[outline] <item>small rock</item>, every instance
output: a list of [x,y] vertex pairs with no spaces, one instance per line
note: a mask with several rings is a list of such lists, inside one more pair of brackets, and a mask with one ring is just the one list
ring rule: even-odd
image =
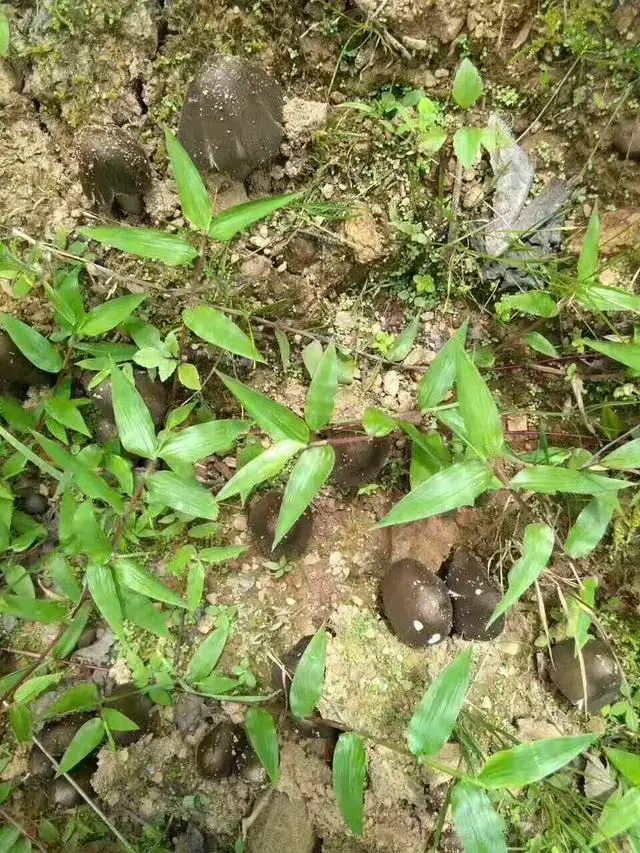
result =
[[522,742],[527,743],[542,739],[556,738],[563,734],[554,724],[543,720],[528,717],[526,718],[520,718],[516,720],[516,724],[518,736]]
[[370,209],[365,206],[360,206],[353,215],[344,222],[344,235],[353,252],[357,262],[363,264],[369,264],[383,257],[385,253],[385,243]]
[[386,394],[392,397],[396,397],[398,393],[400,384],[400,377],[399,373],[393,370],[388,370],[383,377],[383,388]]
[[614,129],[613,138],[613,144],[615,149],[625,158],[636,159],[640,159],[640,120],[635,121],[632,120],[619,123]]
[[183,733],[188,733],[195,732],[199,727],[207,712],[207,708],[203,700],[199,697],[192,694],[180,693],[176,698],[174,703],[173,710],[174,721],[178,730]]
[[244,515],[236,515],[233,520],[232,525],[233,529],[239,532],[242,532],[246,530],[248,526],[247,517]]
[[445,516],[434,516],[434,517],[391,527],[391,556],[392,562],[407,559],[416,560],[422,563],[427,569],[435,574],[439,571],[444,561],[449,555],[459,533],[458,526],[452,518]]
[[289,241],[285,251],[285,257],[288,270],[295,274],[300,274],[305,272],[310,265],[314,263],[318,253],[318,249],[316,241],[304,235],[299,234]]
[[[613,211],[606,211],[601,214],[600,251],[603,256],[613,256],[623,251],[636,248],[640,241],[640,209],[634,208],[624,208]],[[569,244],[571,250],[575,255],[580,253],[586,232],[582,232],[574,237]]]
[[204,736],[199,743],[196,750],[196,766],[201,776],[208,779],[217,779],[227,777],[233,773],[247,748],[246,739],[244,733],[240,727],[230,723],[222,722],[211,728]]
[[354,328],[354,316],[349,312],[344,310],[340,310],[335,314],[334,325],[337,330],[348,331]]
[[474,185],[469,188],[463,197],[463,207],[466,209],[470,209],[476,206],[477,203],[483,198],[484,192],[482,185]]
[[321,189],[321,193],[324,198],[328,200],[332,198],[335,193],[335,187],[332,183],[328,183],[323,185]]
[[334,90],[331,94],[329,99],[333,105],[339,105],[345,103],[347,99],[346,95],[342,91]]
[[[437,762],[455,769],[461,768],[462,763],[462,750],[459,744],[454,742],[447,742],[434,758]],[[423,771],[426,778],[426,783],[429,788],[437,788],[447,783],[451,780],[451,776],[442,771],[429,767],[425,767]]]
[[239,269],[240,276],[250,281],[260,281],[268,278],[273,273],[273,265],[271,260],[265,256],[260,254],[255,254],[245,260],[241,265]]
[[326,103],[306,100],[301,98],[292,98],[285,102],[283,110],[283,118],[285,135],[290,143],[298,149],[310,141],[316,131],[323,127],[326,122],[328,114],[328,107]]
[[445,578],[445,582],[452,599],[453,608],[454,630],[465,639],[485,641],[494,639],[504,630],[504,616],[499,617],[487,628],[488,621],[501,598],[501,593],[497,586],[488,579],[485,566],[473,553],[463,550],[457,550],[453,557]]
[[450,75],[450,71],[444,68],[440,68],[435,70],[434,75],[436,79],[441,80],[448,78]]
[[[388,438],[363,438],[355,442],[335,445],[335,463],[331,478],[335,484],[350,488],[363,485],[374,481],[386,462],[390,451],[390,442]],[[326,434],[326,438],[340,438],[355,437],[356,433],[345,430],[333,430]]]
[[290,799],[286,794],[275,791],[269,802],[248,831],[247,840],[247,853],[307,853],[313,853],[317,840],[303,801]]

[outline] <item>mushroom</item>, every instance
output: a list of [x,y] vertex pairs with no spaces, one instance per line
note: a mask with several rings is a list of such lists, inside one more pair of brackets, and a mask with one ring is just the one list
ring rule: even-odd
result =
[[[168,395],[165,386],[158,380],[152,381],[145,371],[137,370],[134,374],[136,388],[142,397],[150,412],[154,425],[158,428],[162,423],[168,407]],[[89,387],[95,374],[88,372],[82,374],[81,381],[86,392],[101,415],[113,423],[115,419],[112,400],[112,389],[111,380],[107,379],[96,387]]]
[[196,750],[196,766],[201,776],[208,779],[215,779],[227,777],[237,770],[239,764],[244,760],[247,744],[243,730],[239,727],[228,722],[220,722],[209,729],[199,743]]
[[327,434],[326,438],[354,437],[359,436],[361,440],[350,443],[334,445],[335,455],[335,463],[332,475],[333,482],[338,485],[350,488],[358,487],[375,480],[386,462],[389,454],[390,442],[388,438],[369,438],[352,431],[334,430]]
[[[592,639],[581,649],[585,669],[587,688],[587,711],[596,712],[615,700],[619,693],[621,685],[621,673],[615,658],[606,643],[599,639]],[[552,665],[550,676],[557,689],[573,704],[580,708],[584,707],[584,692],[579,658],[575,653],[575,644],[573,639],[566,639],[552,647]]]
[[394,632],[401,642],[417,647],[424,647],[437,644],[450,634],[452,626],[452,605],[446,586],[438,576],[432,573],[420,562],[410,559],[403,559],[392,564],[383,581],[382,594],[384,613]]
[[452,599],[453,611],[453,623],[455,632],[467,640],[490,640],[496,638],[504,629],[504,619],[502,615],[487,629],[487,624],[501,596],[499,589],[488,578],[482,562],[472,553],[465,551],[456,551],[451,561],[445,577],[445,583]]
[[266,557],[277,560],[282,556],[297,556],[304,552],[313,531],[312,519],[310,511],[306,510],[276,547],[272,550],[278,516],[283,496],[280,491],[270,491],[256,498],[251,505],[248,517],[248,524],[259,551]]

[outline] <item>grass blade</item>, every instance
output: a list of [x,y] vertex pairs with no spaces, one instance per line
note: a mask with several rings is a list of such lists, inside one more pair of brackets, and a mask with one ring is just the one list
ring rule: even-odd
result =
[[607,467],[617,469],[632,469],[640,467],[640,439],[633,439],[617,448],[603,458],[600,463]]
[[212,221],[209,230],[209,235],[213,240],[224,242],[231,240],[238,233],[246,229],[255,222],[268,216],[277,210],[290,205],[302,198],[302,193],[293,193],[256,200],[237,205],[222,212]]
[[166,603],[175,607],[186,608],[185,602],[172,590],[167,587],[157,578],[130,558],[120,557],[115,564],[116,576],[119,584],[149,598]]
[[308,716],[314,711],[322,695],[325,672],[327,635],[325,629],[321,627],[310,641],[296,667],[290,688],[289,699],[291,710],[295,716],[300,718]]
[[218,517],[218,506],[216,501],[209,491],[193,477],[189,479],[184,478],[173,472],[167,471],[161,471],[151,475],[147,481],[148,494],[150,501],[164,505],[190,516],[214,520]]
[[79,763],[88,755],[101,744],[105,736],[105,730],[103,722],[99,717],[88,721],[79,728],[70,744],[66,750],[60,762],[56,773],[56,777],[68,772]]
[[169,129],[165,127],[165,141],[178,191],[182,211],[185,217],[196,230],[206,233],[209,228],[213,214],[212,204],[204,183],[195,165],[182,145],[176,137]]
[[62,369],[63,363],[62,357],[56,348],[44,337],[37,331],[18,319],[9,314],[0,313],[0,324],[5,330],[15,345],[30,362],[43,371],[53,373],[57,373]]
[[251,421],[225,419],[212,421],[188,427],[180,432],[169,436],[162,444],[159,451],[159,456],[164,459],[171,465],[172,461],[183,464],[192,464],[211,455],[228,452],[232,447],[237,437],[247,431],[251,425]]
[[264,358],[257,351],[250,337],[223,313],[205,305],[201,305],[183,310],[182,317],[185,325],[200,338],[215,346],[237,355],[259,362],[265,362]]
[[124,375],[118,366],[112,363],[111,370],[112,392],[113,405],[118,435],[123,447],[130,453],[149,459],[157,458],[157,445],[154,425],[149,411],[144,400],[134,385]]
[[619,500],[615,493],[595,496],[582,510],[569,532],[563,549],[570,557],[577,559],[585,557],[593,551],[604,535],[608,527],[614,512],[619,505]]
[[196,683],[208,677],[216,666],[223,652],[230,633],[230,626],[227,620],[220,619],[221,623],[200,645],[192,657],[187,672],[187,680],[192,683]]
[[605,804],[598,821],[598,828],[594,838],[594,843],[600,844],[605,839],[616,837],[640,822],[640,788],[635,787],[627,791],[623,795],[615,794],[610,797]]
[[256,485],[277,475],[285,466],[289,460],[303,449],[304,445],[296,441],[287,440],[278,442],[242,467],[236,473],[225,485],[217,496],[218,501],[226,499],[240,493],[247,493]]
[[612,478],[573,469],[561,468],[548,465],[537,465],[522,470],[509,482],[509,487],[529,490],[542,494],[570,493],[577,494],[596,495],[613,492],[629,487],[633,484],[625,480]]
[[477,781],[488,789],[502,789],[527,785],[546,777],[561,768],[590,746],[598,738],[596,734],[562,737],[540,740],[527,744],[522,744],[507,750],[500,751],[489,758],[477,777]]
[[363,740],[360,736],[354,733],[343,733],[339,739],[334,752],[333,761],[333,789],[339,809],[348,827],[355,836],[362,836],[364,823],[364,791],[366,780],[366,752]]
[[287,483],[279,513],[273,545],[274,549],[311,503],[331,474],[335,463],[335,453],[333,447],[329,445],[312,447],[302,453],[296,463]]
[[250,707],[245,714],[245,727],[250,743],[268,774],[271,781],[275,787],[278,783],[280,778],[278,737],[273,719],[270,713],[261,707]]
[[462,416],[470,444],[484,456],[490,458],[499,456],[503,448],[503,431],[501,419],[494,399],[480,373],[464,350],[460,347],[456,354],[456,383],[459,409]]
[[145,299],[146,294],[136,295],[130,294],[107,301],[91,310],[84,318],[78,330],[79,334],[86,337],[96,337],[104,334],[124,322]]
[[418,403],[421,411],[435,407],[444,399],[452,388],[456,377],[456,355],[459,349],[463,348],[465,343],[468,324],[465,321],[458,331],[441,349],[425,374],[420,381],[418,388]]
[[640,344],[636,343],[615,341],[600,341],[583,338],[582,343],[587,346],[596,351],[635,370],[640,370]]
[[495,810],[486,793],[476,785],[463,781],[458,781],[453,789],[451,799],[453,821],[463,845],[464,853],[507,853],[504,823],[502,819]]
[[220,372],[216,371],[221,380],[257,423],[263,431],[276,441],[289,439],[307,444],[310,434],[306,423],[289,409],[238,381]]
[[[624,750],[612,748],[605,748],[605,752],[609,760],[619,772],[629,780],[634,785],[640,787],[640,755],[629,752]],[[16,699],[19,698],[16,691]]]
[[307,396],[305,407],[305,419],[312,430],[319,430],[330,422],[334,409],[338,383],[337,368],[337,359],[335,345],[332,340],[328,345],[320,360],[311,382]]
[[577,276],[579,285],[588,285],[597,272],[598,266],[598,258],[600,235],[600,222],[597,199],[591,213],[585,237],[580,252],[577,269]]
[[107,566],[90,563],[86,572],[86,579],[90,594],[96,606],[117,636],[122,639],[124,635],[124,628],[122,608],[111,568]]
[[118,249],[129,254],[162,262],[170,266],[177,266],[191,263],[198,255],[197,249],[181,237],[161,231],[151,229],[120,226],[110,227],[85,227],[77,229],[79,233],[108,247]]

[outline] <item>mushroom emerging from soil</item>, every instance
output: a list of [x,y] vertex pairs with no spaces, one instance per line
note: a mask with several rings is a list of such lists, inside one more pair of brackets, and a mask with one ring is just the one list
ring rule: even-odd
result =
[[390,451],[390,440],[386,438],[368,438],[352,431],[336,430],[326,434],[326,438],[340,438],[360,436],[361,440],[343,444],[334,445],[335,455],[335,464],[332,474],[333,483],[349,488],[358,487],[370,482],[374,481],[386,462]]
[[248,517],[248,524],[253,537],[260,552],[266,557],[276,560],[283,556],[298,556],[303,553],[312,534],[313,527],[311,513],[307,509],[273,551],[271,549],[274,538],[278,516],[283,496],[282,492],[272,491],[256,498],[251,505]]
[[250,172],[278,156],[283,133],[282,126],[283,95],[280,86],[260,67],[240,57],[217,55],[206,62],[189,86],[181,116],[178,135],[181,142],[199,168],[208,171],[222,172],[237,180],[244,180]]
[[127,214],[138,216],[144,211],[143,197],[151,183],[151,169],[145,152],[133,135],[117,127],[88,127],[78,133],[76,142],[80,180],[86,196],[97,206],[112,215]]
[[496,638],[504,629],[504,617],[500,617],[487,629],[487,623],[501,597],[500,591],[488,578],[482,562],[472,553],[465,551],[457,551],[453,556],[445,577],[445,584],[451,596],[453,608],[453,623],[455,632],[467,640],[490,640]]
[[[168,394],[164,385],[158,380],[152,381],[145,371],[134,371],[135,384],[138,391],[149,409],[155,427],[162,425],[168,406]],[[101,415],[113,423],[115,419],[112,400],[112,391],[111,380],[107,379],[96,387],[90,388],[89,385],[95,374],[87,372],[82,374],[81,381],[86,392]]]
[[[60,759],[75,736],[79,728],[91,718],[91,714],[74,714],[59,721],[47,724],[39,735],[39,739],[45,749],[56,759]],[[28,766],[29,772],[32,776],[44,779],[53,779],[55,775],[55,769],[49,760],[37,746],[33,746],[29,758]]]
[[397,637],[404,643],[417,647],[424,647],[437,644],[448,636],[452,627],[452,606],[448,591],[443,581],[415,559],[403,559],[392,564],[383,581],[382,594],[384,613]]
[[20,351],[6,332],[0,329],[0,381],[17,388],[27,388],[31,386],[39,386],[51,384],[54,375],[44,373],[34,366]]
[[204,736],[199,743],[196,750],[196,764],[198,771],[203,778],[214,779],[227,777],[239,768],[245,761],[248,748],[243,730],[238,726],[225,722],[221,722],[211,728]]
[[153,703],[148,697],[137,690],[134,684],[128,683],[118,687],[105,699],[105,706],[120,712],[138,726],[137,730],[125,732],[114,732],[114,738],[119,746],[128,746],[135,742],[150,729],[151,721],[151,713],[153,709]]
[[628,120],[619,123],[614,129],[613,138],[613,144],[615,149],[625,158],[640,159],[640,120]]
[[[614,701],[619,694],[621,683],[621,673],[613,655],[606,644],[601,639],[594,639],[587,643],[582,649],[587,685],[587,710],[595,713],[606,705]],[[552,647],[553,664],[550,670],[550,677],[559,691],[572,703],[580,708],[584,706],[584,693],[579,660],[575,653],[575,644],[573,639],[566,639]]]

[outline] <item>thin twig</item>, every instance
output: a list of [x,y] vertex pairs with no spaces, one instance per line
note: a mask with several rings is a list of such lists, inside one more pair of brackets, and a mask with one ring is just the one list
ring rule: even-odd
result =
[[[80,668],[85,668],[97,671],[109,672],[109,668],[79,661],[75,661],[67,659],[56,659],[55,663]],[[18,649],[10,647],[0,647],[0,652],[5,652],[13,655],[39,659],[40,655],[37,653],[21,649]]]
[[47,853],[46,849],[41,845],[37,839],[33,836],[15,819],[4,809],[0,807],[0,817],[5,821],[11,824],[20,831],[21,834],[25,837],[42,853]]

